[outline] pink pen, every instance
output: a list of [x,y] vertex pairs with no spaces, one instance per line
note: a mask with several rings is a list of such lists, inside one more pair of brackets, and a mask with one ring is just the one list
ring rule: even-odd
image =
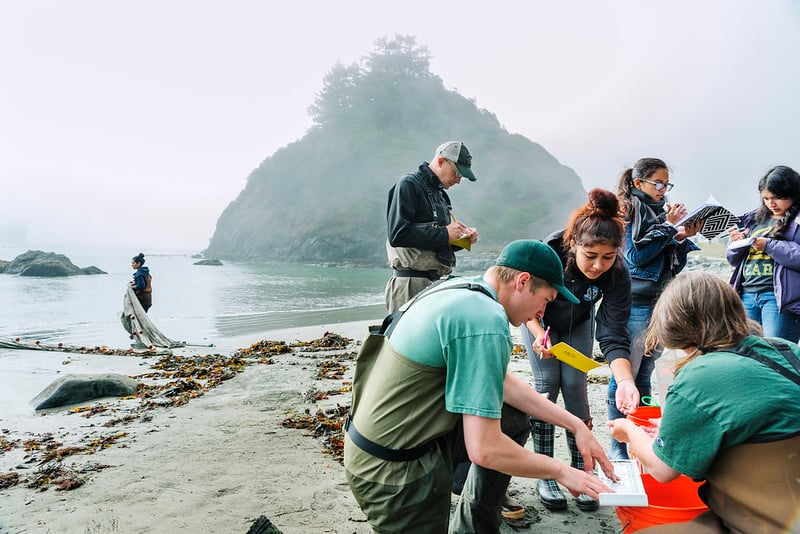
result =
[[544,349],[547,350],[548,348],[549,336],[550,332],[550,328],[549,325],[545,331],[545,332],[542,344]]

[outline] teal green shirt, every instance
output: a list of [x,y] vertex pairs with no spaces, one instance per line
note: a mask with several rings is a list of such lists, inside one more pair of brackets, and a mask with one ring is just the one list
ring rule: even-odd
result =
[[[423,298],[409,308],[398,323],[389,340],[394,349],[411,360],[431,367],[446,368],[445,394],[445,407],[449,412],[497,419],[501,417],[504,378],[513,346],[507,316],[503,307],[480,292],[466,289],[446,290]],[[496,297],[495,291],[480,277],[446,281],[444,284],[461,283],[465,281],[482,284]]]
[[[757,360],[727,352],[714,352],[700,356],[679,371],[667,393],[659,435],[653,445],[655,455],[672,468],[693,478],[702,478],[720,450],[751,441],[773,441],[780,437],[800,430],[800,402],[796,402],[799,386]],[[794,372],[784,357],[761,338],[749,336],[743,343]],[[800,355],[800,347],[789,342],[794,353]]]
[[[502,306],[484,293],[466,289],[444,290],[420,299],[405,312],[388,339],[390,352],[384,348],[369,368],[368,376],[362,377],[360,399],[353,415],[353,422],[362,434],[369,439],[389,448],[402,449],[417,446],[451,430],[463,414],[499,419],[502,411],[504,379],[512,348],[508,319]],[[439,451],[431,451],[419,459],[407,462],[384,461],[363,451],[346,438],[344,449],[344,466],[353,476],[369,481],[401,487],[426,475],[441,461]],[[462,278],[442,284],[470,282],[482,284],[495,297],[495,291],[479,278]]]

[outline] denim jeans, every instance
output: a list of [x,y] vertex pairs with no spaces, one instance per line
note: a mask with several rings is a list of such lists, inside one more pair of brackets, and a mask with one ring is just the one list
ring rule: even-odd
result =
[[[655,361],[660,355],[660,351],[651,353],[648,357],[644,357],[644,341],[645,333],[653,311],[653,305],[642,305],[634,304],[631,308],[631,314],[628,324],[628,328],[631,339],[630,363],[635,384],[641,396],[651,396],[651,378],[655,365]],[[617,384],[612,375],[609,382],[608,391],[608,414],[609,420],[626,417],[616,408],[616,398]],[[612,437],[610,443],[609,459],[628,459],[627,445],[618,442]]]
[[744,292],[741,298],[749,318],[761,324],[765,337],[778,337],[796,343],[800,338],[800,315],[789,312],[780,313],[774,291],[756,293]]

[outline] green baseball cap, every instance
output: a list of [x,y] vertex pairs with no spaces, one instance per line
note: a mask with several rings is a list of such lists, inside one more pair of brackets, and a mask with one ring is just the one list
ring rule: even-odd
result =
[[504,266],[528,273],[538,278],[545,280],[565,298],[574,304],[581,302],[564,285],[563,265],[556,252],[541,240],[518,240],[507,243],[494,263],[499,266]]

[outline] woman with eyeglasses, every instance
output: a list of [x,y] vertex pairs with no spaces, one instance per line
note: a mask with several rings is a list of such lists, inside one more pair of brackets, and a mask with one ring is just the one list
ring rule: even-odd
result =
[[[670,171],[665,162],[657,158],[642,158],[623,172],[619,180],[617,193],[625,221],[626,236],[623,247],[623,256],[631,276],[631,312],[627,327],[631,339],[630,362],[633,379],[641,397],[651,395],[651,375],[660,352],[650,352],[648,358],[644,358],[644,333],[650,320],[655,303],[664,288],[686,265],[688,253],[699,248],[688,238],[695,235],[702,225],[702,220],[694,225],[680,226],[675,224],[689,212],[683,204],[667,203],[665,195],[674,185],[670,180]],[[608,407],[609,421],[625,416],[616,405],[617,383],[612,375],[608,389]],[[628,459],[627,447],[612,438],[609,459]]]
[[747,238],[753,238],[751,246],[729,247],[727,254],[728,262],[735,268],[730,283],[741,296],[748,317],[761,324],[765,336],[782,338],[796,343],[800,337],[800,227],[796,221],[797,214],[800,209],[800,175],[790,167],[776,166],[768,171],[759,181],[758,188],[762,201],[761,207],[742,216],[741,228],[729,229],[732,243]]

